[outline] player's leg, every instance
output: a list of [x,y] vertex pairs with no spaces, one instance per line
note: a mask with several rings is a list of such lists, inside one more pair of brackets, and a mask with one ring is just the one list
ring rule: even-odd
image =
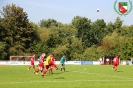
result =
[[116,67],[115,65],[114,70],[116,73]]
[[44,76],[48,70],[49,66],[50,65],[46,65],[46,70],[45,68],[42,72],[42,77],[44,77]]
[[32,66],[31,67],[31,64],[28,68],[29,71]]
[[43,71],[43,67],[41,66],[38,72],[42,71],[41,72]]
[[53,66],[57,69],[55,70],[58,70],[58,68],[56,64],[54,62]]
[[42,71],[42,76],[44,76],[44,73],[45,75],[48,69],[46,69]]
[[117,69],[117,64],[114,63],[114,70],[116,73]]
[[61,64],[61,68],[60,70],[61,72],[63,68],[63,64]]
[[118,67],[117,63],[115,67],[115,73],[117,70],[117,65]]
[[53,63],[51,61],[49,64],[49,73],[53,73]]
[[115,68],[116,64],[114,62],[113,64],[113,68],[111,69],[115,70]]
[[116,66],[115,73],[117,71],[117,67]]
[[43,63],[39,63],[39,67],[36,71],[36,72],[34,73],[39,74],[37,73],[41,71],[42,72],[44,65]]
[[42,73],[44,69],[44,65],[43,64],[41,71]]
[[41,73],[44,67],[44,64],[42,63],[40,63],[38,72],[39,72],[41,71]]
[[61,64],[61,72],[63,68],[64,72],[65,70],[65,64]]
[[40,67],[36,70],[35,71],[34,73],[37,74],[41,71],[42,67],[38,66]]
[[35,65],[34,64],[32,65],[34,72],[35,70]]
[[33,66],[32,62],[31,64],[28,68],[29,71]]
[[65,64],[63,64],[63,68],[65,72]]
[[53,74],[53,65],[50,65],[50,73]]

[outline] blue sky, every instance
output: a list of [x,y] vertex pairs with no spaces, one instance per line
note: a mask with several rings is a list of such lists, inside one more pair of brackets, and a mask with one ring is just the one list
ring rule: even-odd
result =
[[[71,23],[71,22],[74,17],[74,16],[78,16],[87,17],[89,20],[90,18],[92,22],[96,21],[98,19],[105,19],[103,20],[107,23],[111,21],[114,22],[117,16],[118,18],[118,16],[124,21],[123,24],[126,25],[132,25],[133,23],[133,11],[129,12],[131,13],[126,16],[127,17],[123,16],[119,16],[114,10],[114,3],[116,0],[0,0],[0,9],[2,12],[2,7],[7,5],[8,4],[12,4],[12,3],[17,5],[24,9],[24,10],[28,15],[28,19],[33,22],[36,23],[40,22],[40,20],[45,19],[54,19],[60,22],[68,24]],[[117,0],[118,3],[119,2],[127,2],[129,3],[129,0]],[[100,12],[96,12],[97,7],[98,8],[100,9]],[[129,7],[130,9],[130,6],[128,3]]]

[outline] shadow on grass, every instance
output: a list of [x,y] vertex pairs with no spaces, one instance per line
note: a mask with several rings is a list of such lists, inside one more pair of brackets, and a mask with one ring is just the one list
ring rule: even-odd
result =
[[60,72],[56,74],[59,74],[64,72],[68,72],[70,71],[65,71],[61,70],[63,71],[58,71]]
[[70,71],[66,71],[64,72],[68,72]]
[[56,79],[66,79],[63,77],[56,77],[58,78],[53,78]]
[[58,71],[60,72],[56,71],[58,72],[54,71],[56,72],[53,71],[53,74],[52,74],[49,72],[46,74],[49,75],[60,74],[66,73],[64,72],[70,72],[68,71]]
[[[53,74],[63,74],[60,72],[53,72]],[[51,73],[50,72],[50,74],[51,74]]]
[[119,72],[124,72],[122,71],[116,71]]

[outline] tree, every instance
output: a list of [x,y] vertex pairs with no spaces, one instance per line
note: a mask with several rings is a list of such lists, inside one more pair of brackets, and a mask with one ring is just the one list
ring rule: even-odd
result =
[[91,21],[89,20],[87,19],[89,18],[77,16],[76,17],[75,16],[73,20],[72,18],[72,22],[73,26],[77,29],[77,32],[76,37],[80,39],[82,42],[82,44],[84,48],[92,46],[91,45],[89,40],[90,38],[90,34],[91,26],[90,25]]
[[131,37],[132,33],[131,34],[132,31],[128,28],[130,27],[125,25],[120,28],[121,33],[120,31],[119,36]]
[[52,19],[44,20],[44,19],[39,22],[39,25],[42,29],[44,27],[49,28],[54,27],[58,27],[58,22],[56,20]]
[[43,53],[49,54],[47,53],[51,52],[48,46],[44,43],[42,43],[41,41],[39,42],[33,47],[35,49],[33,50],[36,54],[36,56],[39,56]]
[[3,32],[3,36],[2,36],[1,40],[6,42],[8,47],[6,52],[8,52],[10,56],[11,55],[23,55],[21,54],[26,53],[32,51],[32,46],[37,43],[38,37],[36,31],[36,30],[30,22],[29,22],[27,13],[22,10],[24,9],[20,7],[15,5],[16,4],[11,4],[13,5],[7,5],[4,7],[3,8],[3,13],[1,10],[1,14],[3,17],[2,23],[3,27],[1,30]]
[[42,43],[46,44],[47,42],[50,38],[50,30],[46,28],[39,28],[37,31],[39,38]]
[[115,30],[118,34],[121,33],[122,30],[121,29],[123,22],[119,17],[117,17],[114,23],[110,22],[108,23],[105,29],[106,34],[112,34]]
[[67,47],[69,48],[69,52],[68,52],[70,60],[74,60],[79,59],[77,60],[81,59],[82,56],[80,55],[83,54],[84,49],[83,48],[81,40],[80,40],[77,38],[71,38],[71,44]]
[[94,44],[101,44],[103,37],[106,36],[105,30],[106,24],[103,19],[100,20],[99,18],[98,20],[92,23],[91,26],[91,30],[93,30],[89,33],[91,33],[91,38],[90,42],[92,42]]
[[119,46],[123,43],[124,39],[124,37],[117,35],[119,34],[114,31],[112,34],[113,35],[108,35],[104,37],[102,42],[101,46],[105,51],[106,49],[106,53],[104,54],[109,55],[114,55],[119,54],[120,47]]
[[110,22],[106,25],[105,32],[106,34],[110,35],[114,32],[115,28],[114,24],[111,22]]
[[[68,50],[68,44],[64,44],[66,45],[59,45],[55,48],[51,48],[53,49],[51,50],[55,56],[56,58],[56,60],[60,60],[60,58],[64,53],[65,55]],[[67,55],[66,54],[66,56],[67,56]]]
[[96,49],[95,45],[94,45],[89,48],[85,49],[84,53],[83,54],[83,59],[81,60],[97,60],[97,52],[96,54],[97,50],[96,52],[97,47]]
[[117,17],[114,23],[115,31],[116,29],[117,33],[121,33],[121,29],[123,22],[119,17]]
[[128,37],[132,37],[133,35],[133,25],[132,25],[128,26],[128,28],[129,30],[127,34],[128,34]]
[[123,23],[123,21],[119,18],[121,17],[117,17],[114,23],[115,28],[121,28],[121,27]]
[[47,39],[47,44],[50,48],[54,48],[61,43],[62,43],[61,39],[62,38],[58,36],[60,35],[59,32],[60,29],[53,27],[55,28],[49,29],[50,31],[49,37],[50,36],[48,40]]
[[7,54],[8,55],[6,51],[5,53],[7,45],[5,42],[0,42],[0,57],[2,60],[6,59]]
[[39,42],[32,48],[34,48],[34,52],[38,53],[37,54],[37,56],[41,55],[42,52],[43,54],[43,52],[47,54],[47,53],[51,52],[48,45],[47,44],[47,43],[50,38],[50,30],[46,28],[40,28],[37,30],[37,34],[39,37]]
[[121,58],[125,60],[131,59],[133,56],[133,38],[126,38],[122,44],[120,46],[120,50]]

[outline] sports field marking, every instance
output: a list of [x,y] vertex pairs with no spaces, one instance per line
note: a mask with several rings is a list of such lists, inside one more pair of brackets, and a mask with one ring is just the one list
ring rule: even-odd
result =
[[94,75],[103,76],[105,77],[106,76],[114,78],[120,78],[124,79],[128,80],[126,79],[131,80],[133,80],[133,78],[123,77],[119,76],[115,76],[103,74],[94,73],[84,72],[85,71],[85,67],[83,70],[73,71],[74,72],[78,73],[76,72],[84,74],[90,74]]
[[106,79],[108,80],[103,79],[99,80],[88,79],[84,80],[80,79],[82,80],[60,80],[62,81],[58,80],[54,81],[49,80],[39,81],[29,81],[25,82],[27,81],[23,82],[24,81],[16,82],[0,82],[0,85],[4,85],[5,83],[5,85],[10,84],[26,84],[39,83],[47,82],[48,83],[57,83],[55,82],[59,83],[58,82],[62,83],[66,82],[64,83],[70,83],[71,82],[75,83],[82,82],[133,82],[133,78],[125,77],[118,76],[114,76],[106,74],[102,74],[94,73],[85,72],[86,70],[86,68],[82,69],[83,70],[79,69],[75,71],[70,71],[72,72],[76,72],[84,74],[88,74],[100,76],[107,77],[117,78],[121,78],[122,79],[114,80],[110,80]]
[[106,77],[105,76],[110,77],[114,78],[113,77],[117,78],[121,78],[122,80],[117,79],[119,80],[103,80],[105,79],[98,80],[94,80],[90,79],[86,80],[66,80],[68,81],[62,80],[61,81],[59,80],[53,81],[49,80],[45,81],[47,80],[41,81],[29,81],[25,82],[27,81],[23,82],[1,82],[0,85],[9,84],[26,84],[39,83],[45,82],[50,83],[48,82],[53,83],[57,83],[55,82],[59,83],[58,82],[62,83],[66,82],[64,83],[70,83],[71,82],[75,83],[78,82],[76,83],[81,82],[133,82],[133,78],[130,78],[118,76],[107,75],[105,74],[91,73],[85,72],[86,68],[85,68],[81,70],[72,71],[72,72],[76,72],[84,74],[88,74],[100,76]]
[[28,82],[30,81],[26,82],[4,82],[0,83],[0,85],[5,84],[24,84],[37,83],[45,82],[46,84],[46,82],[48,83],[51,82],[49,83],[53,82],[52,83],[58,82],[56,83],[61,82],[59,83],[63,82],[61,83],[66,82],[64,83],[75,82],[73,83],[78,82],[132,82],[133,80],[78,80],[64,81],[50,81],[52,80],[48,81],[44,80],[45,81],[32,81]]

